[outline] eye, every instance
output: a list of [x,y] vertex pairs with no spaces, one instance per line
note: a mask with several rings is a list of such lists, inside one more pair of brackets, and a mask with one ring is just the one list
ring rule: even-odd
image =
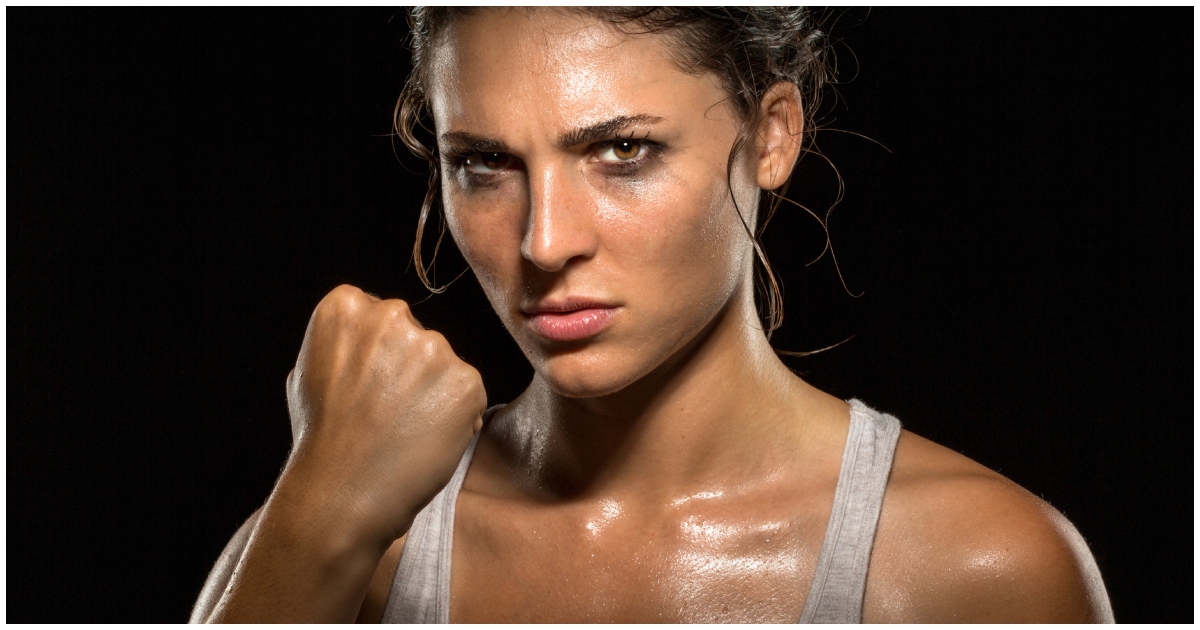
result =
[[646,144],[639,140],[633,139],[618,139],[613,141],[599,152],[598,157],[599,161],[612,162],[626,162],[631,161],[639,157],[645,152],[647,148]]
[[491,152],[487,153],[476,153],[467,157],[464,163],[465,168],[470,172],[480,174],[494,173],[503,170],[512,166],[513,162],[513,158],[510,154],[502,153]]

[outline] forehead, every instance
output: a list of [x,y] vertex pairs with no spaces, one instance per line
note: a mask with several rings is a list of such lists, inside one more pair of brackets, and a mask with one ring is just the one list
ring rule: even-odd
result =
[[724,98],[715,75],[686,73],[670,57],[671,38],[660,35],[627,35],[586,14],[560,10],[488,9],[450,24],[434,43],[426,89],[439,133],[465,126],[476,132],[499,134],[524,124],[536,125],[548,134],[618,116],[645,113],[660,115],[686,105],[704,109]]

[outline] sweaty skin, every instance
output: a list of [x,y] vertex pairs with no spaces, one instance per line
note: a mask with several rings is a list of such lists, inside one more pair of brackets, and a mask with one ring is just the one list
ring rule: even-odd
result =
[[293,450],[267,502],[234,537],[213,570],[192,613],[192,621],[256,622],[347,621],[355,619],[372,575],[385,551],[406,532],[418,512],[449,480],[473,433],[479,430],[486,398],[478,372],[458,359],[440,333],[423,329],[401,300],[381,300],[345,285],[327,295],[312,314],[295,368],[286,380],[293,436]]
[[[529,388],[485,426],[456,508],[450,612],[451,622],[796,621],[801,614],[828,519],[849,422],[847,404],[806,384],[778,360],[761,329],[753,301],[753,249],[742,221],[754,227],[758,191],[782,185],[800,153],[803,102],[795,85],[778,83],[762,98],[762,119],[727,178],[726,162],[742,121],[715,75],[683,72],[671,56],[672,41],[660,35],[628,36],[577,12],[542,10],[485,10],[451,24],[434,46],[428,92],[438,137],[444,206],[450,230],[500,318],[536,370]],[[350,422],[345,413],[328,413],[316,425],[346,427],[334,446],[317,447],[317,437],[299,439],[288,468],[273,497],[230,543],[199,601],[192,619],[270,618],[285,602],[318,619],[380,620],[410,520],[463,451],[477,407],[473,398],[448,417],[394,427]],[[900,437],[868,575],[863,621],[1111,621],[1111,610],[1095,563],[1080,535],[1052,508],[998,474],[906,431]],[[356,509],[339,523],[362,535],[337,547],[355,568],[314,580],[270,549],[331,548],[320,536],[277,537],[261,523],[294,523],[275,496],[319,497],[301,484],[332,487],[315,464],[336,457],[369,457],[388,474],[339,477]],[[438,474],[407,465],[384,466],[385,452],[355,449],[388,431],[397,456],[420,451]],[[598,330],[566,342],[538,326],[576,312]],[[348,318],[340,324],[356,331],[345,356],[369,355],[379,322]],[[404,344],[390,344],[400,379],[411,363]],[[313,392],[327,399],[339,392],[336,368]],[[442,426],[455,427],[451,441],[419,440]],[[404,474],[410,474],[424,501],[400,491]],[[361,404],[373,391],[361,386],[343,399]],[[333,335],[315,317],[307,338]],[[430,354],[413,368],[429,374]],[[385,388],[388,396],[424,394]],[[316,598],[314,588],[337,586]],[[338,368],[355,372],[352,359]]]

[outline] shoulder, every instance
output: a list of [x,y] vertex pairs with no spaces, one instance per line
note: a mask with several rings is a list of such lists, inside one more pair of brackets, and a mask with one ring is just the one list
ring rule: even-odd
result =
[[959,454],[906,431],[900,437],[884,503],[869,571],[864,611],[864,620],[890,621],[1071,622],[1112,621],[1112,612],[1099,571],[1083,538],[1061,513],[1008,479]]

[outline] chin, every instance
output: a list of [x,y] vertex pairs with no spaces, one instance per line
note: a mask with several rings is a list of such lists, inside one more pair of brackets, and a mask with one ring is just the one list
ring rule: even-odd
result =
[[643,371],[634,366],[626,365],[619,359],[596,352],[590,352],[586,350],[541,357],[532,363],[538,375],[554,393],[569,398],[590,398],[603,396],[621,391],[641,378],[648,370]]

